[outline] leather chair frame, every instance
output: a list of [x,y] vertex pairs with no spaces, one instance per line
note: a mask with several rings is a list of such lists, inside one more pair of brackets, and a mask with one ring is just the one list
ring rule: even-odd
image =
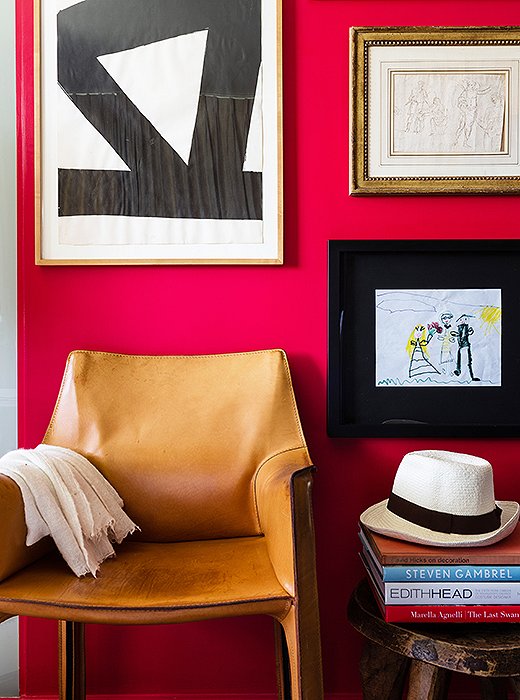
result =
[[[59,700],[86,700],[85,625],[89,622],[124,624],[163,624],[238,615],[267,614],[274,618],[278,689],[281,700],[322,700],[323,696],[312,504],[313,468],[301,429],[285,354],[280,350],[231,355],[153,358],[78,351],[70,355],[57,404],[44,441],[77,450],[89,458],[112,482],[125,501],[126,511],[143,528],[139,536],[120,546],[116,557],[103,563],[99,577],[76,579],[46,540],[26,548],[22,497],[12,480],[0,476],[0,622],[19,614],[59,620]],[[135,561],[138,578],[140,561],[152,567],[156,556],[166,571],[164,585],[141,601],[131,589],[133,577],[123,575]],[[164,488],[176,502],[176,508],[155,509],[152,515],[142,510],[146,498],[135,498],[131,479],[136,479],[138,493],[162,483],[156,498],[164,499]],[[225,504],[225,513],[205,522],[193,498],[208,485]],[[183,589],[184,563],[205,558],[210,562],[209,572],[197,587],[198,569],[186,573],[189,583]],[[180,414],[174,405],[183,389],[191,394],[215,399],[182,403]],[[185,416],[194,427],[195,448],[185,445]],[[214,570],[225,583],[215,582],[215,592],[205,590]],[[220,480],[219,473],[236,452],[236,459]],[[173,463],[176,481],[170,482],[169,462]],[[192,473],[197,486],[192,492],[187,475]],[[153,396],[152,412],[142,397]],[[224,567],[235,568],[228,583]],[[162,443],[172,447],[166,458]],[[229,547],[238,553],[230,562]],[[108,381],[117,383],[105,392]],[[142,400],[135,401],[134,389]]]

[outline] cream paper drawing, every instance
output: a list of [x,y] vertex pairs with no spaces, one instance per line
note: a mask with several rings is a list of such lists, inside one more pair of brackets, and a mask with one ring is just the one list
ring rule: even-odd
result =
[[502,314],[500,289],[461,289],[457,290],[375,290],[376,339],[375,368],[376,386],[397,387],[454,386],[501,386],[501,358]]
[[505,154],[508,147],[506,133],[508,98],[508,75],[506,71],[472,71],[402,72],[394,71],[392,75],[391,85],[392,105],[392,155],[470,155]]

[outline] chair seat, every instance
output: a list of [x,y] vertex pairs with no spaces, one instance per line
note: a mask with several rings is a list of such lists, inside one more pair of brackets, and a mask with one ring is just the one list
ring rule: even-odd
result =
[[103,562],[96,578],[90,576],[76,578],[58,553],[46,556],[0,583],[0,612],[81,622],[120,624],[159,624],[247,614],[266,614],[282,619],[290,608],[292,597],[279,583],[270,561],[264,536],[254,537],[161,544],[136,542],[126,542],[116,548],[117,556]]

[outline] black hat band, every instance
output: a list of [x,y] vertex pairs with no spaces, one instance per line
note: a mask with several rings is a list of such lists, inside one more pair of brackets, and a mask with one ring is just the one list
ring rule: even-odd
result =
[[497,506],[490,512],[479,515],[455,515],[425,508],[403,498],[392,492],[387,504],[387,509],[396,515],[417,525],[431,530],[448,534],[463,534],[468,535],[489,533],[500,528],[502,510]]

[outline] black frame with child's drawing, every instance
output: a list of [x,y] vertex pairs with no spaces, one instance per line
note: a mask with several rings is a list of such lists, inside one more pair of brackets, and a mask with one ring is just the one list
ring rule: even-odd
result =
[[518,436],[520,430],[520,240],[480,240],[350,241],[329,240],[328,433],[336,437],[376,436],[385,437],[448,436],[453,437],[493,437]]

